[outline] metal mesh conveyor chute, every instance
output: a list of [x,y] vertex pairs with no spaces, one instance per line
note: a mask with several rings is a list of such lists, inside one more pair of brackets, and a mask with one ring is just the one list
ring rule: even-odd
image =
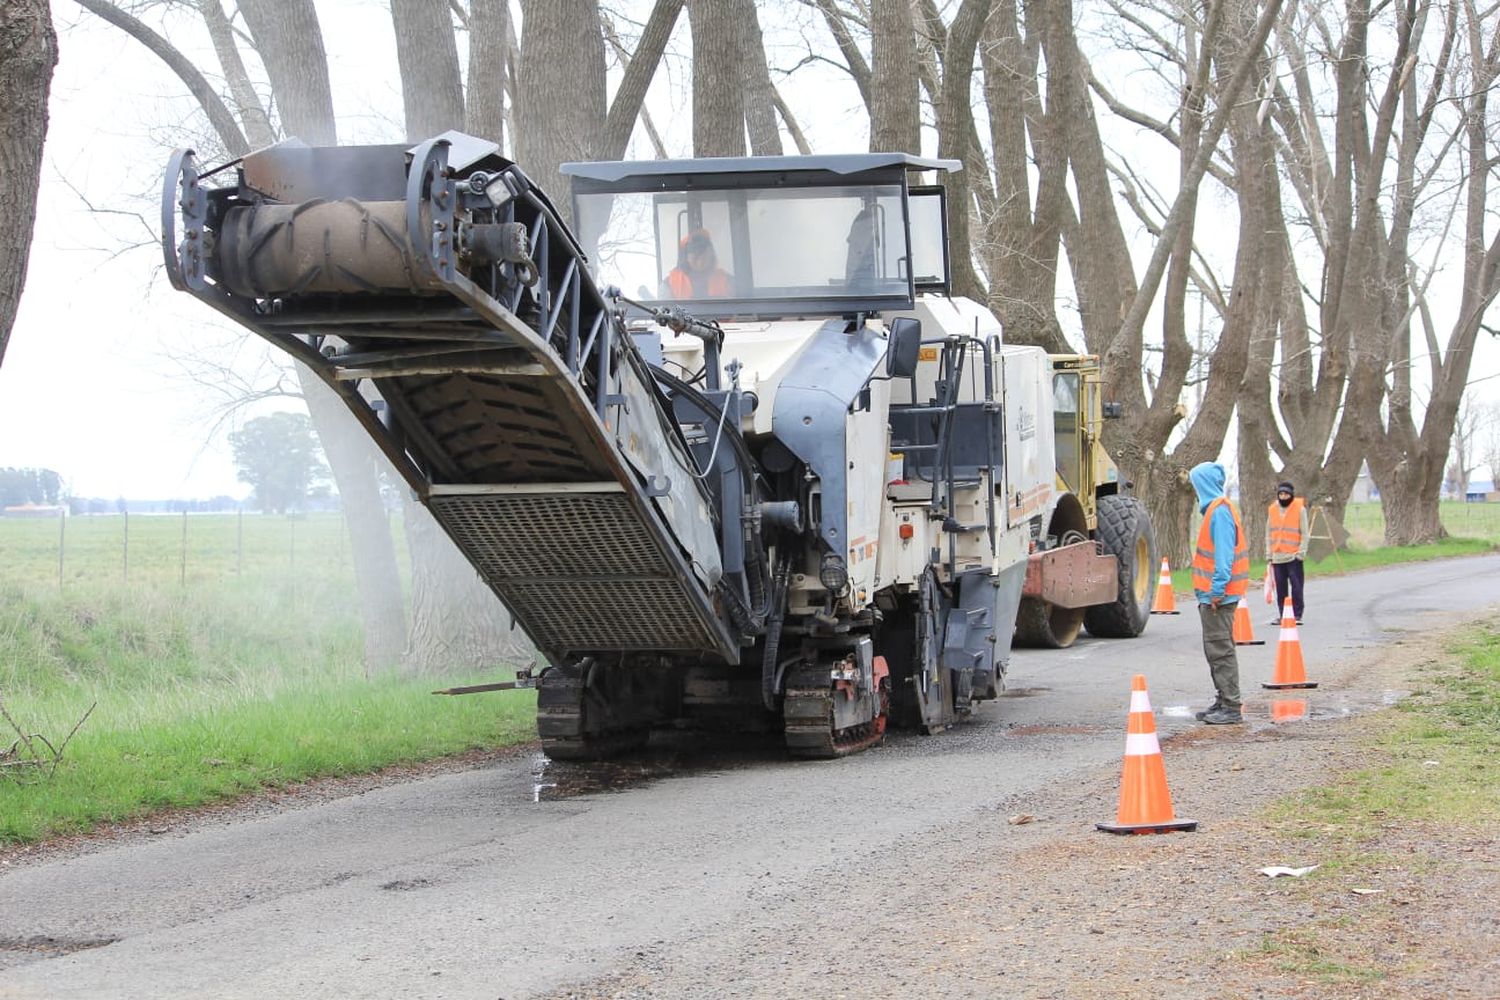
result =
[[250,155],[239,165],[238,184],[209,188],[188,150],[174,156],[164,195],[164,242],[170,279],[313,368],[336,392],[539,647],[553,659],[607,651],[703,651],[733,661],[738,649],[713,600],[722,566],[712,512],[691,458],[637,351],[588,275],[581,252],[547,200],[493,145],[454,134],[417,146],[314,149],[290,142]]

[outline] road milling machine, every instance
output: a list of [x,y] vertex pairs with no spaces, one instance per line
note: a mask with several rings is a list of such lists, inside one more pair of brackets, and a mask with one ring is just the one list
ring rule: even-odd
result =
[[[1053,363],[1038,349],[1003,345],[995,319],[975,303],[949,295],[943,189],[916,180],[958,164],[897,154],[571,164],[574,228],[543,193],[490,143],[452,132],[419,145],[313,148],[291,140],[206,171],[186,149],[174,155],[163,186],[164,251],[169,280],[303,362],[328,383],[546,657],[536,677],[538,735],[554,758],[592,758],[640,745],[656,727],[780,728],[793,755],[836,757],[879,743],[889,723],[939,732],[1000,693],[1022,595],[1075,608],[1118,605],[1118,560],[1063,523],[1055,469]],[[1140,631],[1128,608],[1099,627],[1108,635]]]

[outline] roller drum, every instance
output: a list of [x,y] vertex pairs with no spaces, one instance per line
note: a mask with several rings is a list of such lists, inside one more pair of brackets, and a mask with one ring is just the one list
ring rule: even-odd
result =
[[406,205],[398,201],[362,202],[351,198],[334,201],[316,200],[294,205],[266,204],[231,208],[224,216],[215,255],[219,280],[234,294],[262,298],[308,293],[436,292],[443,288],[436,275],[412,254],[406,238]]

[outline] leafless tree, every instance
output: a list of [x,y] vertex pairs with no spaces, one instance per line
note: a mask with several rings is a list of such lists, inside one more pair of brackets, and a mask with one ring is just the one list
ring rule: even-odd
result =
[[1457,412],[1454,424],[1451,449],[1451,459],[1445,479],[1449,490],[1460,498],[1465,498],[1469,492],[1470,477],[1483,460],[1481,439],[1484,429],[1484,411],[1466,393]]
[[920,77],[916,70],[918,64],[915,28],[910,0],[871,0],[870,119],[870,150],[921,153]]
[[[604,133],[622,154],[683,0],[657,0],[606,125],[602,25],[595,0],[572,0],[567,4],[523,4],[524,32],[537,51],[520,63],[513,94],[511,69],[518,61],[508,8],[502,0],[443,5],[397,0],[391,6],[409,140],[469,124],[497,137],[505,135],[505,111],[516,98],[534,97],[530,111],[521,100],[523,128],[515,132],[518,158],[564,210],[568,202],[555,170],[561,162],[600,154],[594,145]],[[405,505],[406,533],[412,568],[412,617],[409,631],[380,483],[391,473],[333,390],[304,370],[297,387],[317,425],[349,520],[366,628],[366,662],[374,672],[402,663],[414,673],[479,666],[524,654],[510,633],[510,617],[420,505]],[[235,27],[218,0],[191,0],[208,30],[230,98],[227,104],[199,69],[167,40],[111,0],[79,0],[81,5],[126,31],[161,57],[200,102],[224,149],[237,155],[280,134],[295,135],[314,144],[333,144],[337,136],[324,42],[312,0],[238,0],[245,31]],[[239,54],[246,32],[269,82],[270,104],[263,104]],[[471,33],[467,86],[460,78],[455,31]]]
[[692,85],[693,155],[701,157],[744,156],[746,151],[745,57],[739,44],[743,28],[742,9],[750,0],[688,0],[687,5],[693,45]]
[[47,104],[53,68],[57,58],[57,44],[47,0],[9,0],[0,6],[0,362],[4,354],[24,286],[36,207],[43,143],[47,128]]
[[[397,58],[402,89],[406,138],[412,142],[422,141],[449,129],[461,129],[465,122],[464,93],[460,70],[453,13],[447,5],[427,0],[391,0],[390,7],[396,41]],[[480,64],[480,78],[489,77],[488,85],[493,86],[494,68]],[[498,97],[493,91],[488,97]]]
[[1488,467],[1492,490],[1500,490],[1500,405],[1489,403],[1475,408],[1479,410],[1479,428],[1476,441],[1476,453],[1480,455]]

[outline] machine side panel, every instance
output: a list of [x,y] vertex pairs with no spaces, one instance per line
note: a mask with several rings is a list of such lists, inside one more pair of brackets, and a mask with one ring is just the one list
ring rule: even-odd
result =
[[[820,537],[836,553],[845,554],[849,531],[849,486],[846,427],[849,411],[885,357],[886,337],[866,327],[852,333],[845,333],[845,321],[837,318],[822,325],[785,377],[775,397],[773,424],[775,436],[812,469],[822,483],[822,518],[819,528]],[[878,527],[878,509],[870,512],[868,541],[874,542]],[[884,475],[884,461],[874,463]],[[879,422],[883,429],[886,417],[881,412]],[[863,415],[873,420],[876,414]]]
[[1002,386],[1005,421],[1005,522],[1012,526],[1020,525],[1048,509],[1055,486],[1055,470],[1049,360],[1040,348],[1002,345],[996,360],[998,384]]
[[869,406],[862,409],[858,407],[849,415],[846,426],[846,453],[850,456],[846,504],[847,536],[846,554],[851,584],[857,594],[872,592],[876,584],[882,515],[886,507],[885,492],[890,434],[889,421],[890,381],[876,381],[869,385]]

